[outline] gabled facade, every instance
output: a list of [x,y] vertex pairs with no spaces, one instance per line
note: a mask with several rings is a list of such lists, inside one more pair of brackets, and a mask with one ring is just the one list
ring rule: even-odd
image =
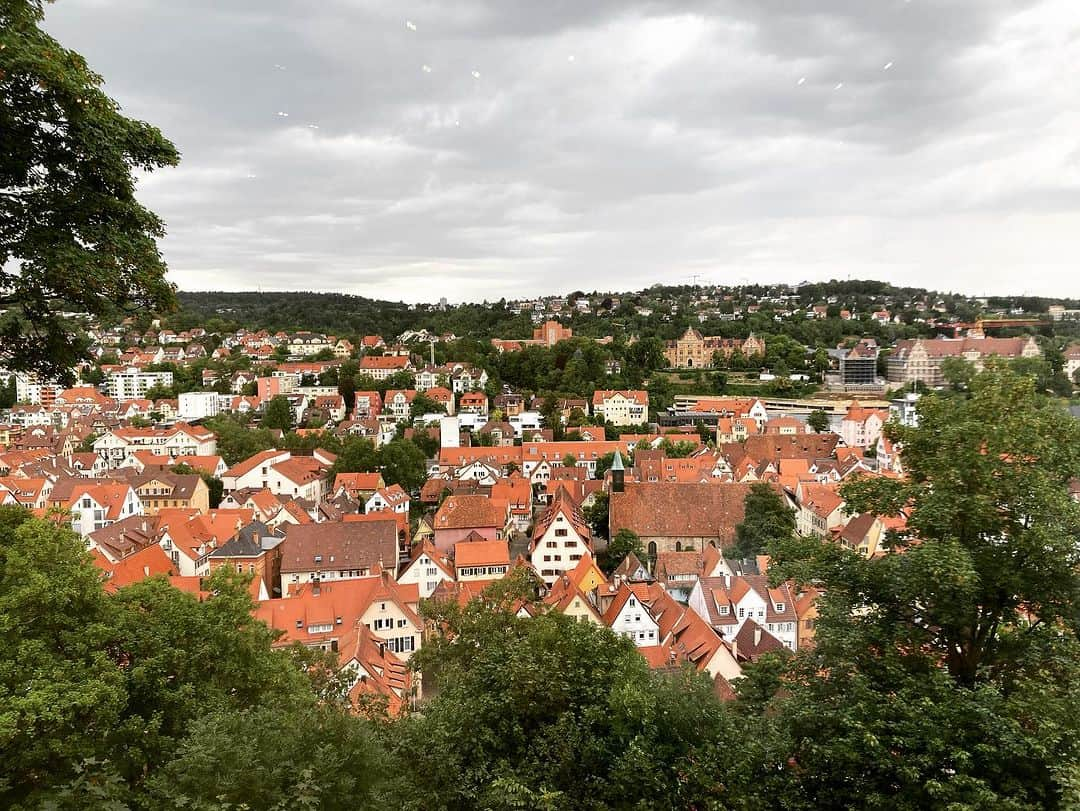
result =
[[550,585],[566,572],[574,570],[586,555],[592,556],[592,535],[582,513],[564,488],[560,488],[556,493],[551,504],[536,522],[529,553],[530,562],[546,584]]

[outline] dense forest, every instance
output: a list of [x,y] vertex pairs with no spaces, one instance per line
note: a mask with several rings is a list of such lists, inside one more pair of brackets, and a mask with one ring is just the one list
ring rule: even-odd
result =
[[409,809],[818,809],[1064,809],[1080,803],[1080,505],[1070,499],[1067,484],[1080,468],[1080,424],[1035,391],[1032,380],[996,364],[962,389],[923,396],[920,428],[888,428],[904,447],[910,478],[855,480],[842,493],[854,509],[886,514],[908,508],[910,535],[889,535],[886,555],[868,560],[825,539],[777,534],[768,541],[776,576],[821,589],[815,646],[748,664],[731,698],[691,668],[651,671],[628,639],[535,607],[538,617],[518,618],[519,600],[535,600],[535,583],[524,568],[469,604],[428,603],[422,608],[432,632],[410,663],[424,674],[426,697],[417,712],[389,718],[377,702],[348,712],[333,661],[303,648],[273,649],[274,634],[251,617],[252,603],[243,577],[222,570],[204,582],[201,600],[156,578],[109,592],[76,534],[19,508],[0,508],[0,806],[16,809]]

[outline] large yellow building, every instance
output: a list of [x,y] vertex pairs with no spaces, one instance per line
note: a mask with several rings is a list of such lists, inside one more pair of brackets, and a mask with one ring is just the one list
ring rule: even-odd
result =
[[709,368],[714,365],[713,359],[718,352],[728,359],[736,352],[740,352],[746,357],[765,354],[765,342],[751,333],[746,339],[731,338],[731,339],[714,336],[702,336],[700,332],[690,327],[681,338],[666,342],[664,354],[670,366],[678,368]]

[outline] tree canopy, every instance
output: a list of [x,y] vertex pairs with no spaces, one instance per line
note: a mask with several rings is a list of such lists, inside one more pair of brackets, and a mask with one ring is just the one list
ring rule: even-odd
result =
[[705,678],[686,671],[666,676],[651,672],[632,644],[604,628],[556,614],[521,620],[507,609],[473,603],[463,609],[443,604],[429,609],[429,617],[449,634],[432,640],[414,657],[417,665],[437,674],[436,694],[422,713],[394,726],[394,755],[403,763],[425,763],[424,768],[401,774],[390,793],[395,807],[414,809],[437,807],[446,809],[710,807],[725,796],[725,757],[716,743],[728,735],[730,721]]
[[71,367],[85,356],[86,345],[74,323],[62,313],[83,312],[96,316],[138,308],[161,310],[174,306],[174,288],[165,280],[166,268],[155,241],[165,234],[163,222],[136,200],[134,170],[148,171],[178,164],[179,152],[154,126],[122,116],[118,104],[101,90],[102,80],[79,54],[65,48],[42,30],[43,4],[38,0],[6,0],[0,4],[0,309],[9,311],[0,321],[0,337],[9,367],[40,372],[44,377],[71,381]]
[[1033,379],[996,364],[972,378],[965,392],[924,395],[919,404],[920,427],[887,426],[887,433],[902,446],[909,479],[860,478],[841,488],[850,510],[907,516],[906,528],[887,537],[884,555],[868,560],[823,538],[793,538],[770,546],[780,575],[813,584],[821,590],[815,647],[795,657],[763,721],[777,761],[789,763],[782,776],[763,765],[762,778],[784,792],[787,807],[996,808],[1071,807],[1077,800],[1080,729],[1076,714],[1080,652],[1076,637],[1080,580],[1077,574],[1080,506],[1069,498],[1067,483],[1080,464],[1080,427],[1060,406],[1036,393]]
[[[342,729],[345,719],[299,665],[315,659],[270,649],[276,634],[253,617],[247,579],[223,567],[202,583],[204,599],[174,588],[163,578],[151,578],[108,593],[79,536],[18,508],[0,507],[0,805],[9,808],[152,808],[173,807],[224,808],[222,796],[237,802],[271,798],[284,805],[256,802],[258,807],[297,807],[288,800],[327,795],[328,788],[348,787],[362,807],[370,750],[362,743],[366,732]],[[318,741],[313,740],[302,727],[318,720]],[[291,744],[280,740],[282,723],[289,724]],[[352,775],[324,769],[329,764],[347,766]],[[243,763],[244,753],[258,755],[258,762]]]
[[735,540],[730,554],[738,559],[751,558],[764,553],[769,543],[790,537],[795,530],[796,523],[794,513],[787,505],[782,497],[772,485],[762,482],[752,484],[744,500],[744,520],[735,527]]

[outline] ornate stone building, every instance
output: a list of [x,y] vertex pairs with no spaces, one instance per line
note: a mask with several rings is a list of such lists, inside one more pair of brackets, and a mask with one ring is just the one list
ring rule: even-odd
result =
[[887,361],[887,376],[889,381],[895,383],[910,383],[916,381],[932,386],[943,385],[942,365],[946,358],[952,357],[971,362],[977,370],[982,370],[985,358],[993,356],[1009,359],[1039,357],[1043,354],[1033,337],[998,338],[970,337],[951,339],[945,338],[900,340]]
[[712,368],[714,355],[719,351],[727,360],[736,352],[740,352],[746,357],[765,354],[765,342],[751,333],[746,339],[724,338],[713,336],[703,336],[695,329],[689,328],[681,338],[666,342],[664,354],[670,366],[680,368]]

